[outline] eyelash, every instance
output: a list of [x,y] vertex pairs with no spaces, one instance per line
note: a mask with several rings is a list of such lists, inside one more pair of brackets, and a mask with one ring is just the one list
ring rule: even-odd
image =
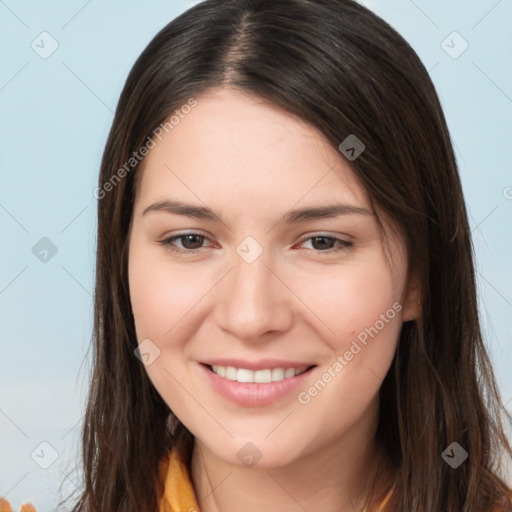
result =
[[[178,249],[173,246],[173,241],[181,239],[191,235],[195,235],[207,241],[207,237],[198,233],[188,232],[161,240],[158,242],[163,246],[174,252],[185,254],[194,254],[200,252],[202,248],[198,249]],[[319,250],[311,249],[315,252],[320,253],[325,253],[329,254],[336,253],[346,250],[353,245],[353,242],[346,241],[338,238],[325,235],[317,235],[306,238],[300,243],[302,244],[312,239],[321,238],[332,240],[339,243],[339,248],[331,248],[323,251]]]

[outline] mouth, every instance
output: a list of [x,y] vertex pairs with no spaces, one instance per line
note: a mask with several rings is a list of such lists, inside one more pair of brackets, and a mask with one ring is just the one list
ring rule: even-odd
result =
[[254,383],[263,384],[282,381],[302,374],[313,368],[315,365],[295,367],[281,367],[267,368],[256,370],[240,367],[231,366],[213,365],[205,364],[207,368],[221,378],[232,381],[236,381],[240,383]]
[[[200,363],[201,374],[206,378],[205,383],[223,398],[240,406],[249,407],[260,407],[278,403],[284,404],[284,400],[293,400],[294,392],[304,386],[306,381],[318,365],[307,365],[301,362],[265,361],[257,363],[251,363],[246,361],[224,360],[219,360]],[[246,368],[250,365],[254,368]]]
[[289,379],[297,375],[301,375],[309,370],[313,366],[303,366],[296,368],[285,368],[281,367],[275,368],[266,368],[262,370],[252,370],[248,368],[238,368],[234,366],[206,365],[209,369],[223,379],[232,380],[239,382],[263,384],[267,384],[270,382],[278,382],[285,379]]

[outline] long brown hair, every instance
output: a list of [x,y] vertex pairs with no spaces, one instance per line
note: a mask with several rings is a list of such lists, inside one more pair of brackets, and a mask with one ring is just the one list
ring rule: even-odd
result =
[[[258,95],[293,113],[318,128],[335,148],[352,133],[366,145],[365,151],[349,165],[368,191],[375,208],[395,220],[405,235],[411,271],[418,275],[422,296],[419,320],[404,323],[395,357],[379,392],[381,408],[377,438],[395,472],[395,486],[388,510],[415,512],[480,512],[499,505],[509,512],[512,508],[506,497],[510,491],[500,476],[499,451],[512,455],[500,418],[501,400],[479,325],[472,246],[466,210],[450,136],[436,91],[427,71],[410,45],[384,21],[353,0],[206,0],[177,17],[154,37],[132,68],[121,95],[102,160],[98,192],[98,230],[95,299],[93,371],[82,436],[84,488],[74,512],[157,511],[161,485],[157,474],[158,463],[169,448],[181,444],[189,455],[193,437],[174,416],[151,383],[141,362],[134,355],[137,343],[128,287],[127,250],[138,162],[125,165],[173,111],[211,87],[230,86]],[[456,470],[449,466],[440,454],[455,441],[470,455]]]

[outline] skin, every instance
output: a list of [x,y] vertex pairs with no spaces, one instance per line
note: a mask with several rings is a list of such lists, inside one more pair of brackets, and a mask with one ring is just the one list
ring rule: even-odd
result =
[[[174,413],[195,437],[191,475],[202,512],[321,510],[325,512],[361,510],[368,478],[382,455],[374,440],[378,414],[378,391],[392,361],[402,323],[416,318],[416,284],[409,278],[406,248],[392,220],[384,218],[393,265],[387,259],[366,192],[344,158],[316,128],[262,99],[234,89],[213,89],[197,98],[199,104],[152,149],[141,165],[129,241],[129,284],[138,342],[148,338],[160,349],[160,355],[146,369],[153,384]],[[198,362],[223,356],[253,361],[268,358],[310,362],[316,366],[299,390],[268,406],[250,407],[234,404],[213,390]],[[297,393],[309,389],[344,354],[359,334],[372,325],[396,303],[402,307],[329,383],[306,404],[298,402]],[[369,210],[369,215],[351,214],[290,224],[280,221],[290,209],[340,202]],[[151,204],[172,199],[213,209],[223,221],[197,219],[160,210],[143,213]],[[248,235],[254,238],[264,251],[253,263],[247,263],[235,250]],[[262,457],[254,467],[246,467],[236,455],[247,442],[254,443]],[[160,241],[192,231],[206,237],[189,240],[178,238],[165,247]],[[314,239],[323,235],[353,243],[337,252],[339,242]],[[184,251],[199,248],[196,253],[173,252],[170,247]]]

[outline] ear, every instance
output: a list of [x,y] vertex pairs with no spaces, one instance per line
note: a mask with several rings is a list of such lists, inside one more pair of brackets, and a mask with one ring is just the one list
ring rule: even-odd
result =
[[419,280],[416,275],[410,275],[408,279],[407,288],[406,286],[405,296],[402,303],[403,305],[403,322],[409,321],[417,319],[418,315],[421,310],[421,293],[419,285]]

